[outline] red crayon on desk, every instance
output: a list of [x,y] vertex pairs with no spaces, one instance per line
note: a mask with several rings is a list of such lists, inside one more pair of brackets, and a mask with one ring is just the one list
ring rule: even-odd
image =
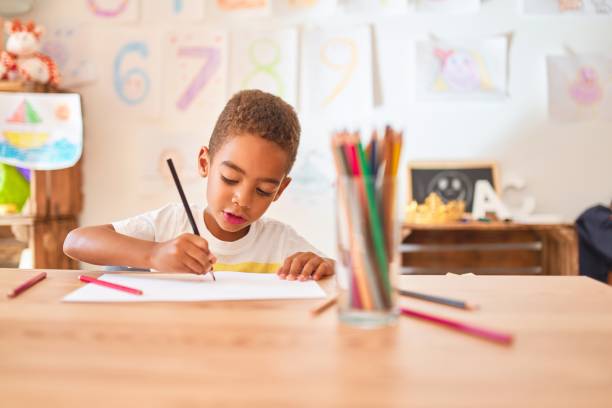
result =
[[42,272],[37,275],[26,281],[20,285],[7,294],[7,298],[13,298],[17,296],[24,291],[46,278],[47,275],[46,272]]
[[80,275],[78,279],[83,282],[95,284],[122,291],[137,295],[142,295],[143,293],[141,290],[109,282],[101,280],[88,276],[84,275]]
[[402,314],[439,324],[458,331],[492,341],[507,345],[513,343],[513,337],[511,334],[503,333],[491,330],[452,320],[428,314],[405,308],[399,308]]

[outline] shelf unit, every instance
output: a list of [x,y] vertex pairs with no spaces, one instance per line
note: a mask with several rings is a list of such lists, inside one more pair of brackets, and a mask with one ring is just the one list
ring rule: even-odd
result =
[[[82,189],[82,157],[75,165],[67,169],[43,171],[35,170],[31,171],[29,203],[24,208],[22,214],[0,216],[0,247],[15,246],[7,237],[9,229],[23,245],[29,247],[32,253],[32,267],[39,269],[74,269],[79,267],[78,262],[71,259],[63,254],[63,242],[68,232],[78,226],[78,217],[82,209],[83,198]],[[67,91],[47,87],[4,81],[0,81],[0,92],[29,92],[62,93]],[[8,258],[4,257],[0,262],[7,267]]]

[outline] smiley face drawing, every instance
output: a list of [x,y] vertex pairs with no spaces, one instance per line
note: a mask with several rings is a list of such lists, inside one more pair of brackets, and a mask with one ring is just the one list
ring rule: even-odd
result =
[[473,194],[473,186],[469,179],[465,174],[455,171],[450,170],[438,173],[429,183],[427,187],[427,192],[434,192],[440,196],[445,203],[452,200],[460,200],[464,201],[468,204],[471,203]]
[[486,73],[482,59],[479,54],[462,50],[445,50],[437,48],[434,52],[435,55],[440,62],[440,71],[435,86],[436,90],[440,91],[467,92],[476,91],[490,87],[490,82]]

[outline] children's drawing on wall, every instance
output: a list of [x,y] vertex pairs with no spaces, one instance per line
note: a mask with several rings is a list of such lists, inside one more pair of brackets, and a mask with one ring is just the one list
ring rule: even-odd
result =
[[475,43],[453,44],[435,40],[417,42],[416,62],[417,66],[417,96],[423,100],[482,100],[501,99],[506,97],[507,85],[506,59],[507,55],[507,37],[500,36]]
[[314,147],[306,147],[301,149],[290,175],[292,179],[291,185],[287,192],[289,197],[302,204],[316,204],[331,196],[333,189],[334,175],[333,160],[330,153],[325,149]]
[[204,15],[204,2],[201,0],[157,0],[155,1],[147,1],[142,4],[142,8],[143,19],[151,19],[165,23],[182,22],[193,22],[202,20]]
[[100,72],[100,95],[113,105],[114,112],[124,115],[158,116],[160,111],[161,74],[160,69],[161,63],[158,30],[128,29],[98,29],[95,33],[95,40],[99,51],[96,65]]
[[335,11],[337,4],[337,0],[275,0],[272,4],[272,11],[275,15],[307,17],[322,17],[331,15]]
[[95,66],[92,58],[89,53],[90,47],[87,46],[90,40],[90,31],[86,30],[83,25],[65,24],[57,24],[54,26],[47,26],[47,31],[41,45],[41,51],[53,59],[56,63],[61,79],[61,87],[66,88],[78,86],[90,82],[95,81],[97,77]]
[[558,15],[612,15],[612,0],[523,0],[523,9],[526,14],[543,15],[541,14]]
[[302,83],[303,107],[307,111],[315,113],[327,113],[338,118],[353,116],[371,111],[373,101],[371,35],[369,26],[358,26],[351,28],[327,30],[323,29],[314,29],[304,34],[303,51],[303,79]]
[[[199,147],[203,144],[200,136],[188,133],[172,132],[165,132],[151,128],[143,131],[139,137],[141,146],[140,169],[139,192],[141,196],[154,196],[160,199],[165,196],[174,201],[178,201],[174,183],[166,161],[168,157],[172,159],[184,189],[196,189],[201,191],[203,186],[203,179],[199,176],[197,166],[197,154]],[[201,198],[191,194],[187,196],[195,201]]]
[[207,0],[207,11],[210,11],[213,16],[224,18],[243,17],[248,18],[248,17],[269,15],[270,11],[270,0]]
[[97,21],[106,21],[116,23],[136,22],[139,18],[139,14],[140,2],[137,0],[81,0],[88,11],[88,14]]
[[365,12],[369,13],[392,14],[406,12],[408,9],[408,2],[405,0],[339,0],[339,4],[344,11],[351,13],[360,13]]
[[286,29],[274,31],[238,31],[233,34],[232,49],[231,83],[230,88],[232,94],[242,89],[260,89],[278,96],[296,108],[297,101],[297,60],[298,38],[296,29]]
[[166,36],[164,51],[164,112],[170,118],[176,120],[180,127],[193,128],[193,124],[201,123],[203,117],[214,117],[221,108],[227,93],[227,40],[225,32],[200,29],[192,29],[171,32]]
[[416,5],[419,12],[449,13],[475,13],[479,11],[480,7],[480,0],[417,0]]
[[596,56],[549,56],[547,59],[548,79],[549,111],[551,118],[561,121],[576,121],[601,119],[612,120],[612,57]]
[[80,98],[78,94],[44,94],[22,93],[1,93],[0,98],[0,112],[4,112],[0,118],[0,162],[22,167],[40,170],[51,170],[69,167],[75,164],[81,156],[82,148],[82,119]]

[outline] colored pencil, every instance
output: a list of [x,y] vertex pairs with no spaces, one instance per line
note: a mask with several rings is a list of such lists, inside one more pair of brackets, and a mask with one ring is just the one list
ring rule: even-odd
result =
[[400,295],[410,297],[416,298],[422,300],[454,307],[469,310],[473,310],[478,309],[478,305],[459,300],[444,297],[425,294],[412,291],[404,290],[399,289],[398,292]]
[[358,132],[350,133],[344,130],[332,136],[332,146],[339,181],[338,192],[339,217],[348,221],[342,223],[347,230],[344,261],[350,270],[348,302],[353,309],[373,310],[385,310],[392,305],[392,290],[389,263],[394,257],[393,249],[397,239],[394,235],[396,230],[393,226],[395,218],[395,190],[394,185],[398,169],[402,135],[387,126],[383,137],[379,138],[376,131],[372,132],[371,139],[364,147]]
[[404,315],[409,316],[439,324],[458,331],[498,343],[507,345],[512,343],[514,337],[510,334],[499,332],[452,320],[420,312],[406,308],[400,308],[401,313]]
[[130,293],[136,295],[142,295],[143,293],[141,290],[109,282],[101,280],[88,276],[84,275],[80,275],[79,280],[86,283],[90,283],[110,288]]
[[338,298],[338,294],[329,298],[325,301],[310,310],[311,315],[315,316],[321,313],[336,303]]
[[39,282],[45,279],[47,275],[46,272],[42,272],[24,282],[12,290],[11,292],[7,293],[7,298],[13,298],[17,296],[21,293],[30,288]]
[[[200,234],[196,223],[188,203],[174,165],[172,159],[168,157],[167,163],[180,196],[182,203],[184,207],[193,230],[194,234],[199,236]],[[211,268],[210,273],[215,281],[217,280]]]

